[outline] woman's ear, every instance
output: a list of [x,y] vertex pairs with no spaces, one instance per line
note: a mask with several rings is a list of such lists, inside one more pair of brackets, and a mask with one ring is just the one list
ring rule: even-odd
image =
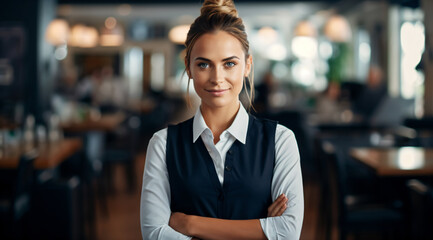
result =
[[248,57],[246,59],[246,65],[244,75],[246,77],[248,77],[250,73],[252,68],[253,60],[252,55],[248,55]]
[[185,70],[189,79],[191,79],[191,76],[189,66],[185,58],[184,62],[185,66]]

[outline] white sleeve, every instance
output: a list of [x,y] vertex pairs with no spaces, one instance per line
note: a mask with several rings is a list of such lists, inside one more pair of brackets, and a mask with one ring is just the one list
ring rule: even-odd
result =
[[171,213],[170,206],[170,191],[168,178],[168,174],[166,166],[166,149],[167,129],[163,129],[154,134],[149,143],[147,151],[143,177],[141,198],[140,207],[140,217],[142,236],[143,239],[150,240],[165,239],[163,240],[180,239],[192,239],[174,230],[168,225]]
[[304,211],[303,186],[300,162],[300,157],[296,140],[293,132],[282,125],[277,125],[275,140],[275,165],[272,183],[272,196],[273,202],[280,194],[284,193],[288,199],[288,206],[282,216],[260,219],[261,226],[265,234],[269,240],[278,240],[282,239],[289,240],[299,240],[302,226]]

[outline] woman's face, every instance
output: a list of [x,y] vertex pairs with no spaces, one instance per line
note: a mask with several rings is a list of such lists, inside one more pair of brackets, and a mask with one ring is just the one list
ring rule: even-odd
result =
[[238,97],[242,89],[244,76],[248,76],[251,69],[252,60],[251,56],[245,59],[245,53],[239,40],[224,31],[216,31],[218,32],[204,34],[197,39],[191,51],[190,60],[190,65],[187,69],[188,76],[193,79],[195,90],[202,101],[202,107],[216,108],[229,106],[238,107]]

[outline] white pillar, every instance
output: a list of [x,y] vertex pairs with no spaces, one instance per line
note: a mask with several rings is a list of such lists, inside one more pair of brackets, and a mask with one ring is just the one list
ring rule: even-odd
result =
[[424,69],[425,79],[424,83],[425,87],[424,100],[424,116],[433,116],[433,15],[431,14],[433,11],[433,1],[429,0],[421,0],[421,6],[423,10],[424,14],[424,21],[426,38],[425,49],[423,58],[424,64]]

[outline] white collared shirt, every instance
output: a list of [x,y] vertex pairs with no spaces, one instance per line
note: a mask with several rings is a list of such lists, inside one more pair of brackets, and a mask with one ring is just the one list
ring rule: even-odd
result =
[[[282,216],[259,219],[262,229],[268,239],[299,239],[303,220],[304,204],[302,178],[299,153],[295,137],[292,131],[283,126],[278,124],[276,129],[275,142],[275,164],[271,189],[273,202],[283,192],[289,199],[288,206]],[[176,239],[192,239],[175,231],[168,224],[171,212],[170,207],[170,191],[166,161],[166,150],[167,128],[156,132],[149,142],[143,178],[140,215],[142,235],[143,239],[161,239],[165,240]],[[200,110],[198,108],[193,121],[193,142],[195,142],[200,136],[214,163],[220,183],[223,184],[225,159],[227,152],[236,139],[245,145],[248,128],[249,116],[242,104],[231,126],[221,133],[219,142],[213,143],[213,134],[206,124]]]

